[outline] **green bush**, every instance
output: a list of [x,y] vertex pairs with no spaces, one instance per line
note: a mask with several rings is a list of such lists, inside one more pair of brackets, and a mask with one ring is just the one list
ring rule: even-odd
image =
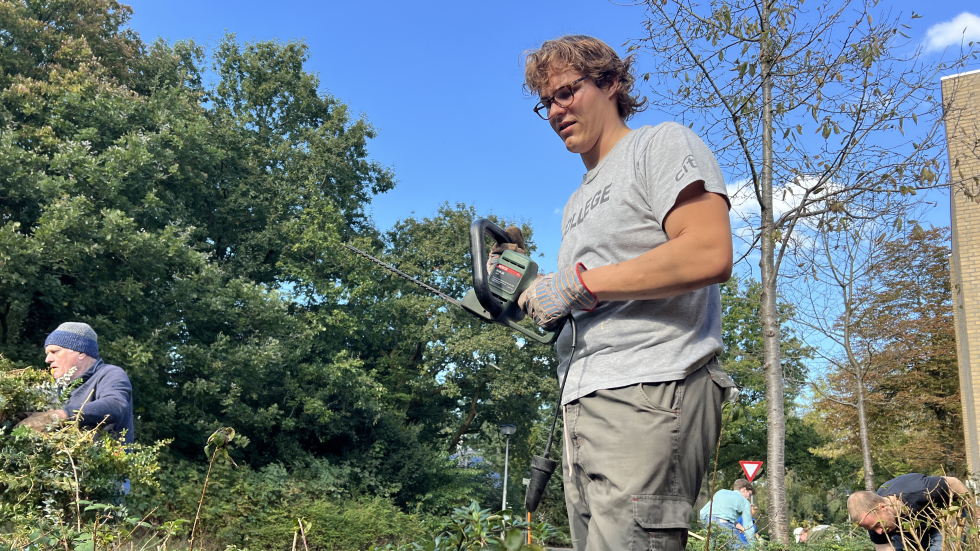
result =
[[[481,484],[485,489],[490,473],[486,468],[460,467],[445,453],[434,454],[425,474],[433,479],[428,493],[418,496],[410,503],[401,502],[399,489],[380,485],[376,480],[384,478],[369,466],[346,461],[337,465],[324,457],[290,465],[271,463],[257,470],[246,464],[235,466],[225,461],[215,462],[210,474],[207,492],[200,513],[200,520],[207,538],[217,544],[254,546],[244,539],[250,528],[273,524],[275,534],[288,532],[291,545],[293,519],[301,516],[311,521],[316,515],[294,511],[309,508],[317,509],[319,502],[357,508],[362,501],[377,498],[406,513],[414,513],[413,518],[448,518],[458,504],[472,501]],[[158,476],[161,489],[153,505],[157,507],[155,518],[194,518],[208,465],[174,458],[164,451]]]
[[[867,551],[873,548],[866,530],[854,529],[850,522],[834,525],[827,529],[811,533],[806,543],[791,543],[788,548],[767,539],[759,539],[754,546],[741,549],[750,549],[756,551],[782,550],[797,551]],[[732,536],[713,528],[711,538],[711,551],[737,549],[731,544]],[[698,537],[690,537],[687,548],[690,551],[704,551],[706,530],[702,529],[694,532]]]
[[[298,518],[302,518],[309,531],[306,535],[310,549],[365,549],[371,545],[396,542],[421,534],[418,517],[401,511],[390,497],[354,497],[347,484],[359,475],[348,466],[335,466],[323,459],[290,468],[275,462],[256,471],[244,464],[237,467],[226,461],[216,461],[210,473],[206,494],[200,510],[200,530],[211,547],[222,549],[226,545],[263,549],[291,548]],[[164,462],[159,477],[163,491],[157,496],[158,516],[194,519],[208,466],[184,461]],[[303,548],[300,540],[297,549]]]
[[306,548],[301,540],[296,549],[308,549],[312,551],[342,551],[369,548],[373,546],[400,545],[423,536],[419,517],[402,512],[386,498],[366,498],[338,503],[328,500],[316,500],[285,505],[277,509],[250,527],[244,545],[254,549],[274,550],[279,549],[288,550],[292,548],[294,534],[298,528],[297,518],[303,520]]
[[[236,466],[227,461],[215,461],[209,476],[207,476],[207,465],[173,458],[165,451],[158,478],[162,490],[154,497],[155,518],[192,518],[196,516],[204,480],[208,477],[207,491],[200,509],[200,521],[204,533],[209,540],[225,545],[239,545],[243,543],[247,528],[271,522],[279,522],[279,512],[287,503],[308,503],[311,496],[336,502],[344,502],[351,497],[345,488],[344,469],[331,466],[325,461],[317,461],[315,466],[290,470],[276,462],[256,471],[246,464]],[[285,515],[284,526],[292,522],[290,515]]]
[[[547,523],[529,524],[509,510],[493,513],[488,509],[481,509],[477,502],[473,500],[468,507],[456,508],[448,518],[434,520],[426,527],[427,537],[401,544],[389,544],[382,549],[386,551],[517,551],[522,549],[543,551],[544,547],[538,544],[530,545],[526,544],[527,530],[530,530],[534,542],[547,541],[557,536],[557,531]],[[371,548],[375,551],[380,548]]]
[[16,424],[26,411],[38,411],[56,407],[67,389],[44,371],[32,369],[16,369],[12,363],[0,356],[0,550],[6,546],[28,546],[29,542],[56,542],[65,549],[83,536],[83,527],[90,525],[89,537],[107,517],[124,521],[132,515],[119,503],[123,480],[127,480],[142,494],[154,493],[157,484],[154,476],[158,468],[157,457],[163,442],[150,446],[128,445],[97,429],[83,429],[69,420],[43,434]]

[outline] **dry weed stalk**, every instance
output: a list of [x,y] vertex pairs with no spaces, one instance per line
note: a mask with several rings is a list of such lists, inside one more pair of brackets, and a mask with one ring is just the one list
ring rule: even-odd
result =
[[980,550],[980,509],[976,496],[972,492],[956,503],[937,511],[933,523],[941,532],[943,539],[943,549],[949,551],[973,551]]
[[971,492],[945,507],[928,508],[909,519],[900,518],[898,532],[904,540],[905,548],[911,551],[929,551],[929,532],[936,530],[942,537],[942,550],[947,551],[980,551],[980,506],[978,506],[977,496]]

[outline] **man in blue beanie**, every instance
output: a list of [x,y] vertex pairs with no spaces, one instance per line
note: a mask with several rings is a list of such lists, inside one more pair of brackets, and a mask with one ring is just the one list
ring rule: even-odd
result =
[[73,390],[67,402],[61,408],[33,414],[20,423],[40,432],[44,432],[52,425],[69,418],[77,419],[80,426],[89,428],[99,426],[117,438],[122,437],[126,443],[132,443],[134,439],[132,388],[128,375],[118,366],[107,364],[100,358],[96,332],[86,323],[68,322],[62,324],[48,336],[45,342],[46,361],[55,380],[74,381],[79,378],[84,382]]

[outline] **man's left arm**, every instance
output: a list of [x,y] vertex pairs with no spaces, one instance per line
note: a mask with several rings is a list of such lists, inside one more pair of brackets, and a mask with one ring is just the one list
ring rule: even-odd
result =
[[959,497],[963,496],[967,494],[968,490],[964,483],[956,477],[949,476],[945,476],[941,478],[943,478],[947,485],[949,489],[955,496]]
[[740,518],[747,520],[747,525],[742,528],[748,541],[754,538],[756,533],[754,520],[751,513],[751,503],[747,500],[742,499],[745,502],[741,504]]
[[600,301],[644,300],[673,297],[713,284],[727,281],[731,275],[733,263],[732,235],[727,200],[721,195],[706,191],[702,182],[695,182],[686,187],[678,196],[664,223],[669,241],[631,260],[581,271],[582,282]]

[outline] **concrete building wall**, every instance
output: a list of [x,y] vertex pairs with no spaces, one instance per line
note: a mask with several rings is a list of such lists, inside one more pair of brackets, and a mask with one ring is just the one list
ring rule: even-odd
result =
[[943,78],[941,85],[946,117],[946,131],[950,172],[952,239],[952,253],[950,264],[954,309],[955,330],[968,467],[971,473],[980,474],[980,413],[977,402],[980,398],[980,71],[972,71]]

